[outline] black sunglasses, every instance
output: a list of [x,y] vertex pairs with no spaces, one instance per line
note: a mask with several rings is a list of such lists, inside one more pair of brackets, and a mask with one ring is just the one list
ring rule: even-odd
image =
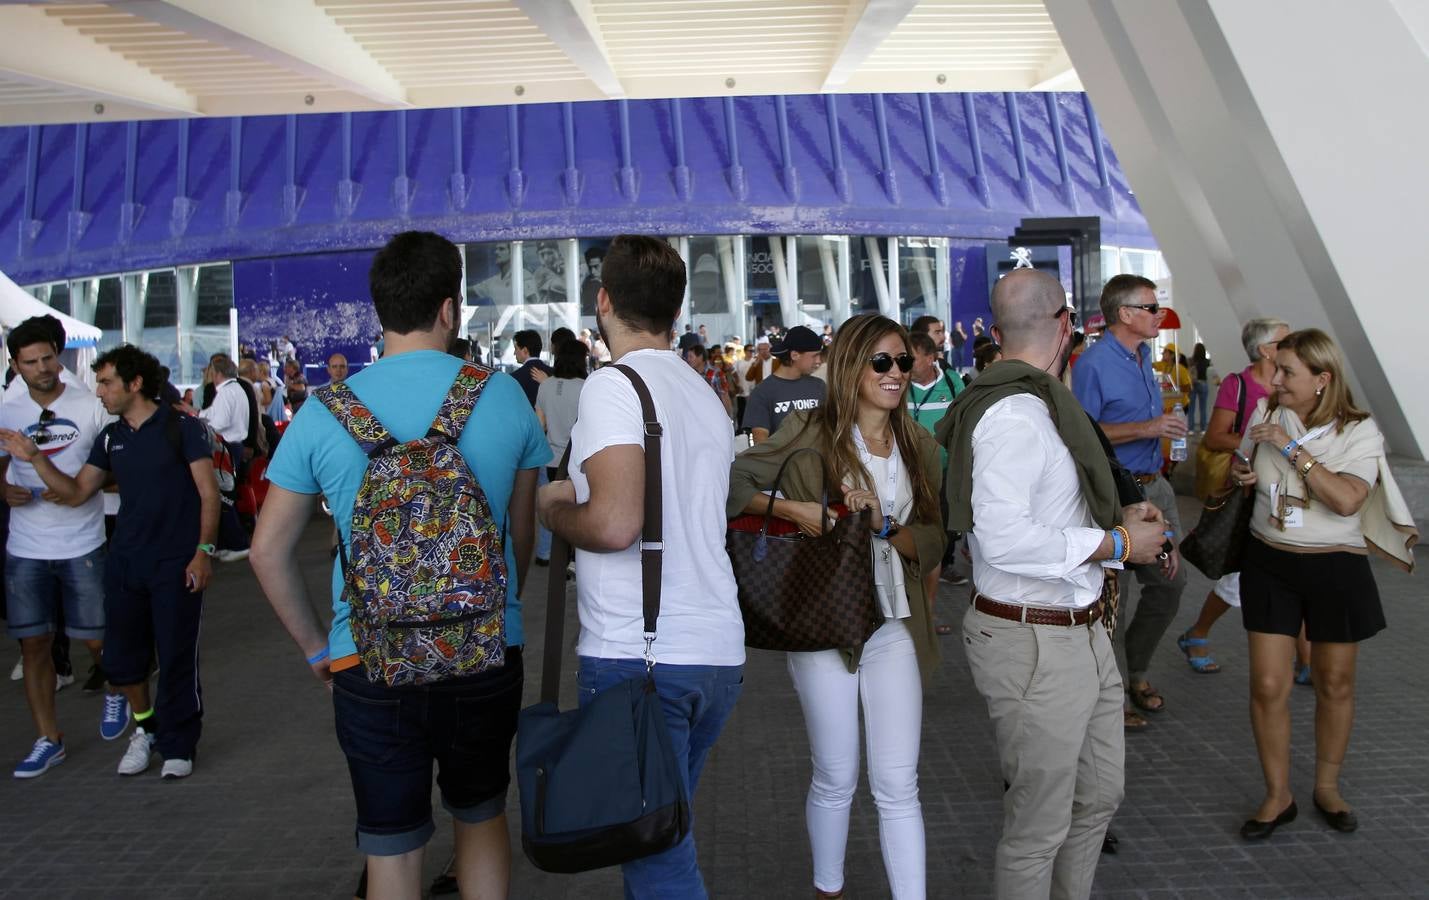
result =
[[911,371],[914,363],[913,356],[905,352],[894,356],[886,352],[879,352],[867,360],[874,372],[881,375],[889,372],[896,363],[900,372],[905,373]]
[[1147,312],[1152,315],[1157,315],[1161,309],[1160,303],[1151,303],[1149,304],[1126,304],[1127,308],[1139,309]]
[[42,409],[39,416],[38,427],[32,438],[36,445],[42,445],[58,438],[48,433],[48,425],[56,419],[56,413],[50,409]]

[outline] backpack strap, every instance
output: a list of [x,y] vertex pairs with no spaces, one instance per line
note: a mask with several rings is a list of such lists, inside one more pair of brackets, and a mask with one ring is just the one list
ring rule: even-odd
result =
[[491,373],[490,369],[469,363],[463,365],[450,388],[427,434],[428,437],[443,436],[454,443],[459,439],[467,421],[480,397]]
[[356,396],[344,380],[318,389],[312,395],[322,403],[349,434],[370,459],[397,442],[386,428]]

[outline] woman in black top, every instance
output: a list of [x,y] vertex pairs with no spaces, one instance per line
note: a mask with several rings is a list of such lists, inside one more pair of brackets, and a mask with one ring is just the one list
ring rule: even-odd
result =
[[1199,342],[1194,346],[1190,367],[1193,380],[1188,413],[1188,428],[1192,431],[1204,432],[1208,423],[1209,360],[1204,344]]

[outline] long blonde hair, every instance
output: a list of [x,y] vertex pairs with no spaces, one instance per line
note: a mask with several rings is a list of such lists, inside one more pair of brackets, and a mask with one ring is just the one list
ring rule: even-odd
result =
[[[1291,351],[1315,375],[1329,373],[1330,381],[1318,398],[1317,403],[1303,423],[1308,430],[1327,423],[1337,422],[1336,432],[1342,432],[1346,425],[1369,418],[1369,413],[1357,407],[1351,390],[1344,376],[1346,366],[1339,348],[1327,334],[1318,329],[1312,328],[1292,332],[1279,341],[1277,351]],[[1279,405],[1276,395],[1272,394],[1268,402],[1268,409],[1273,411]]]
[[[875,314],[853,316],[839,327],[827,353],[827,390],[825,402],[810,415],[805,427],[818,427],[820,431],[818,443],[824,462],[826,478],[831,486],[848,482],[865,489],[872,485],[872,478],[862,463],[853,439],[853,429],[857,420],[860,381],[877,344],[890,334],[899,335],[905,352],[912,353],[907,331],[897,321]],[[923,474],[920,427],[908,412],[905,403],[901,402],[890,414],[890,427],[913,488],[913,519],[925,523],[939,519],[937,491]]]

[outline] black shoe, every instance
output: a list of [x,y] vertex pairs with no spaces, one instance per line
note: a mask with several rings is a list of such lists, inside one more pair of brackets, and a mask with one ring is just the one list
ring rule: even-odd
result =
[[103,690],[107,679],[101,667],[95,665],[90,668],[89,675],[82,688],[85,693],[96,693]]
[[1104,854],[1117,854],[1119,846],[1119,841],[1116,835],[1110,829],[1104,834],[1104,839],[1101,851]]
[[545,559],[537,557],[534,561],[538,567],[548,567],[550,563],[549,559]]
[[1348,809],[1336,812],[1331,812],[1320,804],[1317,797],[1312,795],[1313,806],[1329,826],[1340,832],[1351,833],[1357,830],[1358,826],[1357,816],[1353,811]]
[[1294,821],[1298,814],[1298,809],[1293,799],[1291,804],[1272,821],[1264,821],[1252,818],[1244,823],[1240,830],[1241,838],[1248,840],[1258,840],[1268,838],[1280,826]]

